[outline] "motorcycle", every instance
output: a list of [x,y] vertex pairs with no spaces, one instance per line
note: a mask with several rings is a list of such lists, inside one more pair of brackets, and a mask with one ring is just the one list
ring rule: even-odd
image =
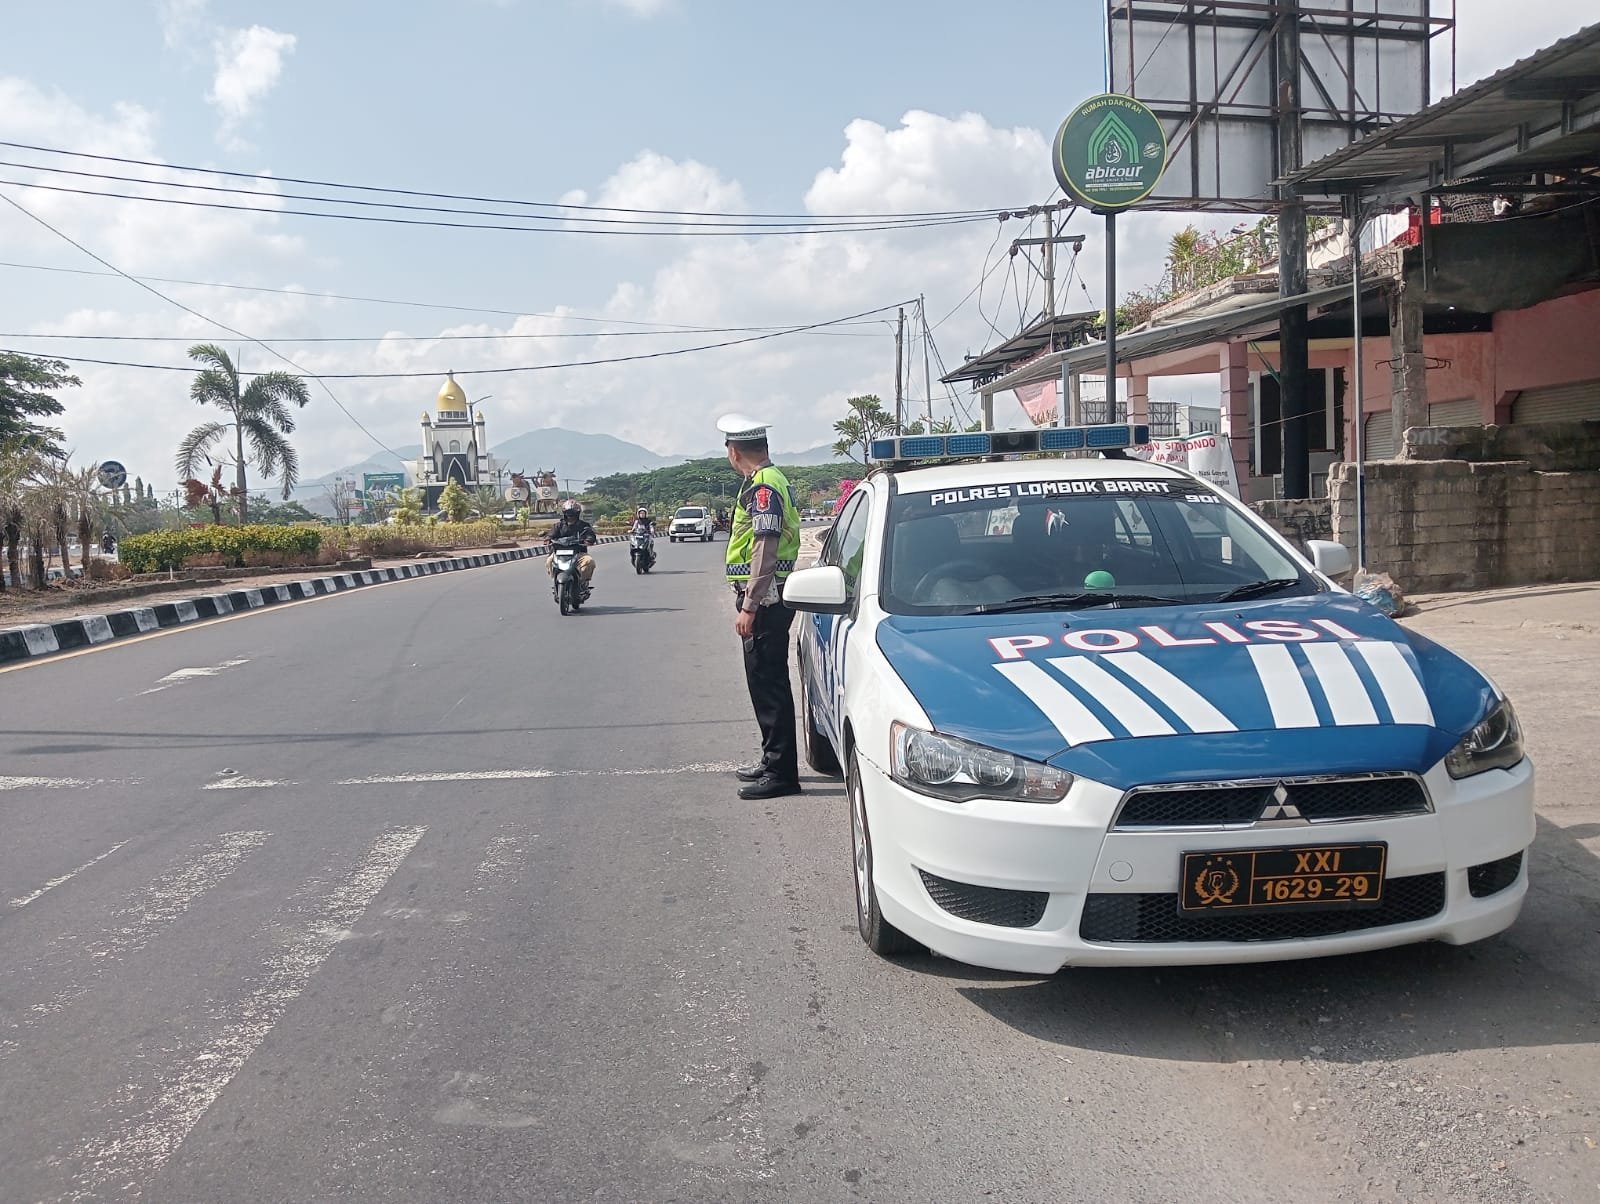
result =
[[578,558],[587,551],[587,545],[581,536],[551,538],[550,542],[552,571],[552,592],[563,616],[576,613],[589,596],[589,588],[582,580],[578,567]]
[[652,533],[640,530],[632,533],[630,539],[630,559],[637,574],[642,575],[649,572],[656,562]]

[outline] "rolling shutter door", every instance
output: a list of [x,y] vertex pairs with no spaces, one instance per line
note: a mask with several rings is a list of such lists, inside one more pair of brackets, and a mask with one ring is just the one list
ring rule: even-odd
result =
[[1429,425],[1435,427],[1476,426],[1482,425],[1482,408],[1475,398],[1460,400],[1429,405]]
[[1600,379],[1525,390],[1518,395],[1513,404],[1512,421],[1516,424],[1565,421],[1600,420]]
[[1365,421],[1364,444],[1364,453],[1366,461],[1394,459],[1395,453],[1391,415],[1388,411],[1367,416]]

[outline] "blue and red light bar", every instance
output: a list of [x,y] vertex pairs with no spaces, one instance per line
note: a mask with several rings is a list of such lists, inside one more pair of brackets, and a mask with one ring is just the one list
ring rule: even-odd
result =
[[872,440],[869,449],[869,460],[880,462],[956,460],[976,457],[1048,452],[1116,450],[1139,446],[1150,441],[1149,426],[1123,423],[940,435],[914,435]]

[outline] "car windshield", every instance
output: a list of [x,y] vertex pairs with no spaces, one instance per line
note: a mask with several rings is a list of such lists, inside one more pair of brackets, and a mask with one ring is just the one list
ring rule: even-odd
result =
[[684,507],[677,510],[675,516],[677,518],[682,518],[697,519],[703,517],[704,513],[703,509],[699,508]]
[[892,502],[881,602],[890,613],[969,613],[1188,603],[1316,593],[1323,587],[1285,552],[1211,488],[1183,478],[1131,477],[1002,482],[940,491],[900,491]]

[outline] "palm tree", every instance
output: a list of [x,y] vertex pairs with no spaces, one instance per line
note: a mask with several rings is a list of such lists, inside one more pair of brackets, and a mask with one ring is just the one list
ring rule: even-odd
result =
[[206,421],[195,428],[181,441],[175,463],[181,479],[194,479],[200,458],[210,459],[206,452],[232,431],[233,443],[232,455],[240,523],[248,521],[246,466],[249,459],[266,477],[281,474],[283,499],[288,500],[298,479],[298,456],[286,437],[295,429],[290,403],[302,409],[309,401],[309,392],[302,378],[278,370],[259,374],[242,391],[239,372],[226,352],[214,344],[200,344],[189,348],[189,357],[207,366],[193,380],[190,397],[200,405],[215,405],[227,415],[230,421]]

